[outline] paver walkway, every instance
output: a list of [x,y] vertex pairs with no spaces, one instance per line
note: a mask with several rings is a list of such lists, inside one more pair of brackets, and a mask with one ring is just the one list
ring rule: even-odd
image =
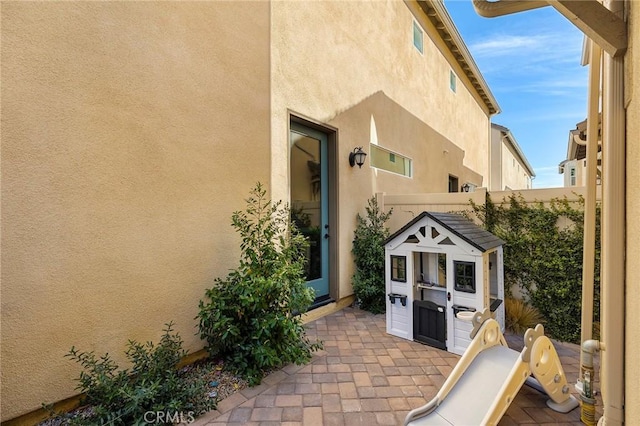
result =
[[[324,349],[315,354],[310,364],[303,366],[290,365],[266,377],[261,385],[243,390],[220,402],[216,411],[209,412],[196,420],[194,426],[236,425],[401,425],[408,411],[426,403],[435,395],[458,360],[457,355],[388,335],[384,315],[373,315],[357,309],[347,308],[307,324],[308,334],[311,339],[318,338],[324,342]],[[546,407],[546,396],[524,385],[499,425],[528,424],[581,424],[579,408],[567,414],[560,414]],[[556,344],[557,348],[570,383],[575,383],[579,365],[579,355],[576,345]],[[517,349],[523,338],[508,336],[510,347]]]

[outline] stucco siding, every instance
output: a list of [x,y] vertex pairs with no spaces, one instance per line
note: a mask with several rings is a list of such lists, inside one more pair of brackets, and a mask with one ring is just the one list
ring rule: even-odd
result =
[[529,174],[530,167],[527,160],[520,155],[516,150],[512,142],[512,136],[508,129],[496,124],[492,124],[491,130],[490,153],[490,172],[488,188],[493,191],[502,191],[508,189],[531,189],[531,177]]
[[239,241],[229,225],[232,211],[243,207],[247,191],[258,179],[268,184],[270,176],[269,103],[269,5],[227,2],[2,2],[2,421],[74,394],[79,367],[63,357],[73,345],[82,350],[110,353],[120,363],[127,339],[158,340],[164,323],[174,320],[190,351],[203,347],[195,333],[197,303],[216,276],[224,276],[237,262]]
[[514,150],[505,144],[502,144],[502,164],[503,188],[500,190],[505,190],[506,188],[513,189],[530,189],[529,177],[524,167],[520,162],[517,155]]
[[634,424],[640,417],[640,381],[636,378],[640,377],[640,365],[637,361],[640,348],[640,314],[640,264],[637,260],[640,256],[640,201],[638,194],[640,189],[640,170],[637,166],[640,162],[640,82],[637,77],[640,70],[640,4],[633,1],[627,1],[626,5],[629,9],[628,29],[630,36],[629,47],[625,57],[625,99],[627,107],[626,125],[627,157],[626,219],[627,245],[626,261],[625,356],[625,416],[626,424]]
[[[238,261],[239,241],[229,224],[232,212],[242,208],[249,189],[261,180],[275,200],[290,198],[289,114],[303,116],[336,130],[332,144],[338,230],[331,230],[337,249],[332,254],[337,277],[332,296],[342,298],[350,295],[353,266],[351,251],[356,213],[364,213],[367,199],[379,192],[402,194],[448,191],[448,174],[482,187],[489,177],[489,111],[417,2],[392,0],[363,2],[324,1],[276,2],[3,2],[1,6],[2,50],[2,213],[2,421],[72,395],[80,368],[63,357],[70,347],[110,354],[121,364],[127,339],[158,340],[164,323],[174,320],[189,350],[198,350],[204,345],[195,335],[197,304],[216,277],[223,277]],[[370,154],[372,143],[413,160],[411,178],[372,168],[370,155],[362,168],[349,168],[348,155],[358,145]],[[412,40],[414,19],[424,30],[424,53],[417,52]],[[457,76],[456,91],[450,89],[450,70]]]
[[498,190],[503,190],[502,185],[502,134],[500,130],[494,127],[491,127],[490,134],[490,168],[489,177],[487,185],[488,189],[493,191]]
[[[488,173],[488,154],[489,120],[486,107],[478,102],[467,86],[468,82],[451,55],[444,51],[436,31],[414,2],[387,1],[359,2],[273,2],[271,6],[272,40],[271,68],[272,72],[272,189],[276,198],[288,199],[288,111],[338,128],[337,156],[339,207],[339,297],[351,294],[352,263],[349,258],[357,211],[363,213],[366,202],[376,191],[387,190],[398,193],[447,191],[446,180],[453,160],[429,163],[433,168],[425,173],[423,159],[429,155],[432,160],[443,156],[443,140],[454,144],[459,150],[449,150],[451,156],[475,175],[480,186]],[[414,160],[415,177],[409,178],[371,169],[370,158],[362,169],[348,167],[348,155],[357,145],[366,148],[373,142]],[[424,54],[419,53],[413,44],[413,21],[417,18],[424,30]],[[409,121],[421,121],[426,133],[407,138]],[[449,72],[452,68],[458,76],[457,92],[453,93],[449,86]],[[382,104],[389,106],[390,110],[375,110]]]

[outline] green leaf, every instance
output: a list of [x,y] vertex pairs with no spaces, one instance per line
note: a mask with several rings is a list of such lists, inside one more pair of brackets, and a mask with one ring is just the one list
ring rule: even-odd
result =
[[[212,288],[205,291],[206,300],[200,300],[198,318],[200,337],[206,340],[209,352],[222,356],[231,367],[254,383],[259,383],[263,372],[272,367],[310,359],[311,352],[319,347],[306,339],[303,327],[298,327],[296,319],[289,314],[294,311],[304,312],[313,301],[313,291],[306,287],[305,277],[306,250],[309,243],[292,222],[292,213],[286,205],[268,200],[263,186],[259,183],[250,191],[245,210],[233,213],[231,222],[233,227],[240,236],[241,255],[236,269],[232,270],[225,279],[216,279]],[[298,352],[291,352],[290,347],[303,348]]]

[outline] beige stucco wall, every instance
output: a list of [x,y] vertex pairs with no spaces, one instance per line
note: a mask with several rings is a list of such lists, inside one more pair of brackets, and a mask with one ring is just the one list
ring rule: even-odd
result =
[[[435,164],[436,169],[427,172],[439,177],[433,188],[425,188],[416,180],[375,171],[369,167],[369,159],[362,169],[348,167],[348,154],[357,146],[366,147],[375,140],[382,146],[414,159],[414,173],[423,173],[424,162],[416,161],[433,152],[442,157],[441,139],[450,141],[465,152],[450,150],[467,169],[475,172],[479,181],[488,174],[488,116],[484,105],[480,105],[467,88],[468,82],[449,53],[441,51],[442,42],[415,3],[395,1],[381,2],[273,2],[271,6],[272,34],[272,134],[271,172],[274,198],[288,198],[288,111],[334,126],[338,129],[337,157],[339,206],[338,264],[339,298],[351,294],[352,263],[350,256],[356,212],[363,213],[366,202],[376,191],[385,190],[402,193],[427,190],[446,191],[449,163],[445,161]],[[408,131],[402,127],[411,117],[428,125],[434,134],[440,135],[434,148],[426,134],[420,145],[402,138]],[[423,55],[414,48],[412,36],[414,12],[425,30]],[[449,71],[452,67],[458,76],[457,93],[449,89]],[[380,103],[402,106],[392,112],[373,110]],[[374,135],[374,129],[380,130],[381,134]]]
[[[379,92],[350,109],[339,114],[330,123],[339,129],[341,141],[368,141],[374,133],[377,144],[412,159],[414,175],[410,178],[372,167],[369,158],[362,169],[350,168],[346,163],[342,168],[342,175],[340,179],[340,209],[339,213],[340,231],[339,236],[341,253],[350,253],[354,234],[356,213],[365,214],[366,199],[379,192],[390,194],[442,193],[448,192],[448,173],[459,177],[460,182],[476,182],[482,180],[482,176],[463,166],[464,151],[390,99],[384,93]],[[352,261],[342,254],[344,262],[340,264],[340,287],[342,296],[351,294]],[[339,160],[346,160],[349,156],[345,153],[339,156]]]
[[172,319],[191,351],[203,347],[195,333],[197,303],[216,276],[223,276],[236,264],[239,243],[229,224],[232,211],[241,208],[250,187],[258,180],[269,183],[269,33],[269,4],[230,2],[2,2],[2,366],[2,421],[73,394],[80,368],[63,357],[73,345],[80,349],[112,354],[120,363],[127,339],[157,340],[165,323]]
[[582,160],[577,160],[576,165],[576,177],[577,179],[578,185],[586,186],[587,180],[587,174],[586,159]]
[[501,147],[502,143],[501,140],[502,132],[498,129],[494,127],[490,127],[490,153],[489,168],[490,168],[488,181],[486,185],[489,190],[503,190],[502,183],[502,151]]
[[504,134],[499,128],[491,127],[490,174],[488,188],[492,191],[502,191],[507,188],[512,189],[531,189],[531,178],[522,162],[521,163],[520,157],[509,143],[505,141]]
[[630,36],[630,45],[625,57],[625,99],[627,106],[626,124],[627,128],[627,148],[626,229],[627,233],[626,238],[627,246],[626,261],[625,358],[625,414],[626,424],[635,424],[640,417],[640,366],[638,362],[640,351],[640,309],[640,262],[636,261],[640,258],[640,198],[640,171],[637,166],[640,162],[640,82],[639,78],[640,68],[640,3],[633,1],[627,1],[626,6],[629,12],[628,29]]
[[[366,2],[284,2],[2,3],[2,421],[73,394],[79,368],[62,357],[71,347],[112,353],[120,363],[127,339],[157,340],[165,322],[174,320],[190,351],[203,347],[194,334],[198,300],[215,277],[224,276],[237,262],[238,241],[229,224],[232,211],[242,208],[249,188],[258,180],[267,184],[274,199],[289,198],[289,110],[337,128],[339,231],[338,298],[351,294],[351,249],[356,212],[362,213],[367,199],[378,193],[446,192],[448,173],[483,186],[488,175],[488,114],[461,70],[415,2]],[[371,169],[369,161],[362,169],[348,167],[348,152],[373,142],[413,159],[414,176],[410,179]],[[423,56],[412,45],[412,24],[415,16],[425,28]],[[459,76],[456,94],[449,89],[449,69]]]
[[[586,168],[584,165],[584,160],[572,160],[565,163],[564,167],[563,180],[565,187],[576,186],[586,186]],[[571,183],[571,169],[575,167],[575,183],[573,186]]]
[[502,157],[503,161],[502,164],[503,190],[507,188],[514,189],[531,189],[530,181],[530,177],[526,171],[526,169],[522,164],[519,157],[509,145],[503,142],[502,147]]
[[[482,182],[483,176],[464,166],[465,152],[426,123],[409,112],[382,92],[378,92],[355,106],[337,115],[330,123],[340,129],[340,134],[343,139],[369,141],[369,147],[364,148],[370,151],[373,144],[412,159],[412,176],[408,177],[373,167],[368,158],[362,169],[354,170],[352,178],[358,179],[361,171],[370,178],[370,186],[373,193],[383,192],[389,194],[440,193],[448,193],[448,178],[450,174],[459,178],[460,185],[465,182]],[[353,170],[347,166],[348,171]]]

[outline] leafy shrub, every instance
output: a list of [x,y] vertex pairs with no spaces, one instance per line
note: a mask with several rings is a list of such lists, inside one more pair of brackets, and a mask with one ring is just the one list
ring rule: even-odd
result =
[[[515,283],[521,287],[531,303],[542,315],[546,320],[545,331],[556,339],[577,343],[580,337],[582,273],[584,220],[584,200],[581,199],[577,207],[569,203],[567,199],[553,199],[546,205],[542,202],[527,204],[521,197],[511,196],[505,204],[494,204],[488,195],[484,205],[473,205],[473,212],[483,223],[485,228],[505,241],[504,250],[504,272],[505,282]],[[600,236],[599,212],[596,223],[596,246],[594,302],[594,322],[599,320]],[[510,289],[506,289],[508,295]]]
[[78,389],[85,394],[83,402],[93,406],[91,417],[78,420],[79,424],[140,425],[145,424],[144,414],[149,411],[170,413],[183,412],[185,416],[196,416],[215,407],[206,394],[206,382],[200,379],[186,376],[176,369],[178,363],[187,353],[182,347],[183,342],[178,333],[173,333],[173,323],[168,323],[159,344],[155,346],[151,341],[143,344],[130,340],[127,345],[126,357],[133,364],[131,369],[120,369],[107,353],[99,357],[93,352],[80,352],[74,346],[66,356],[81,365],[84,370],[80,373]]
[[206,341],[209,352],[225,359],[228,366],[246,378],[252,385],[260,383],[263,372],[290,363],[301,364],[310,360],[312,351],[320,348],[320,343],[313,343],[306,337],[304,327],[298,313],[305,312],[314,299],[313,289],[308,288],[304,277],[306,240],[289,221],[289,209],[267,199],[265,190],[259,182],[246,201],[246,211],[235,211],[232,216],[232,226],[241,236],[241,257],[239,266],[224,279],[217,278],[212,288],[206,290],[206,301],[200,301],[198,314],[200,337]]
[[544,319],[537,309],[521,299],[516,299],[508,296],[505,300],[505,324],[506,328],[518,335],[523,335],[528,328],[535,328],[536,325],[540,323],[544,324]]
[[352,254],[354,254],[356,270],[352,280],[355,297],[361,308],[374,313],[381,313],[385,311],[386,304],[385,295],[385,258],[384,241],[389,235],[389,230],[384,225],[391,215],[392,210],[386,213],[380,211],[376,198],[372,197],[368,202],[366,209],[366,218],[356,214],[357,225],[353,242]]

